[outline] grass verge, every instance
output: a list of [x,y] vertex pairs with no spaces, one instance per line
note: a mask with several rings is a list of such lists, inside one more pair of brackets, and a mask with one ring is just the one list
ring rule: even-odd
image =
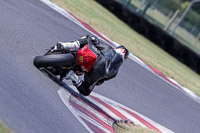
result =
[[114,128],[113,126],[115,133],[160,133],[157,131],[152,129],[146,128],[144,128],[140,126],[129,123],[120,123],[122,122],[114,124]]
[[6,126],[1,120],[0,122],[0,133],[13,133],[13,131]]
[[[194,92],[200,97],[200,75],[194,72],[186,66],[178,61],[170,55],[148,40],[144,37],[133,30],[106,9],[97,3],[93,0],[50,0],[59,6],[71,12],[78,18],[82,20],[91,26],[96,30],[104,34],[116,42],[124,45],[128,48],[130,52],[137,56],[141,58],[150,65],[154,67],[160,71],[167,76],[175,80],[185,87],[188,88]],[[68,41],[70,40],[65,40]]]

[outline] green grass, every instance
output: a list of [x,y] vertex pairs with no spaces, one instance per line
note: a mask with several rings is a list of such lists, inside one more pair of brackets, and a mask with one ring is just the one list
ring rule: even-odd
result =
[[13,133],[13,131],[7,127],[4,123],[0,121],[0,133]]
[[137,56],[141,58],[150,65],[154,67],[159,70],[167,76],[175,80],[185,87],[190,89],[194,92],[200,96],[200,75],[197,74],[183,64],[181,63],[164,51],[148,40],[144,37],[133,30],[124,23],[103,7],[97,3],[93,0],[50,0],[59,6],[71,12],[78,18],[82,20],[91,26],[96,30],[104,34],[116,42],[124,45],[128,48],[130,52]]

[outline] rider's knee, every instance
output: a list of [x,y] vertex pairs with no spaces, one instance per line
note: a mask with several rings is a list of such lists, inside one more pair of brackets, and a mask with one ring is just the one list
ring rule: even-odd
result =
[[77,87],[78,91],[83,95],[86,96],[90,95],[91,91],[90,89],[84,87],[84,85],[80,85],[82,86]]

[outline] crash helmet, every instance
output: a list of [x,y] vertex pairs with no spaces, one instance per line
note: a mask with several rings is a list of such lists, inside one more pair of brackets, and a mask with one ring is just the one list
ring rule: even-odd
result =
[[128,49],[127,49],[122,45],[121,45],[117,47],[116,46],[115,50],[117,53],[121,55],[123,60],[126,60],[128,57],[129,53]]

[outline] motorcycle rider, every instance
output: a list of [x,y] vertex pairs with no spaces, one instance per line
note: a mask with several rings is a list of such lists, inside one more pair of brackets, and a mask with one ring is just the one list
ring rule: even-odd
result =
[[115,48],[113,48],[108,44],[102,41],[96,37],[94,36],[89,36],[89,35],[81,38],[72,42],[58,42],[54,49],[62,49],[68,51],[77,51],[81,48],[83,48],[87,43],[88,45],[88,38],[92,41],[93,45],[100,51],[100,54],[89,72],[85,72],[84,76],[84,80],[83,80],[78,76],[75,74],[73,70],[70,70],[66,76],[65,79],[71,79],[71,80],[73,84],[78,90],[82,95],[87,96],[91,93],[95,85],[101,85],[103,82],[113,78],[117,75],[119,69],[123,62],[124,61],[128,58],[129,52],[124,46],[119,46]]

